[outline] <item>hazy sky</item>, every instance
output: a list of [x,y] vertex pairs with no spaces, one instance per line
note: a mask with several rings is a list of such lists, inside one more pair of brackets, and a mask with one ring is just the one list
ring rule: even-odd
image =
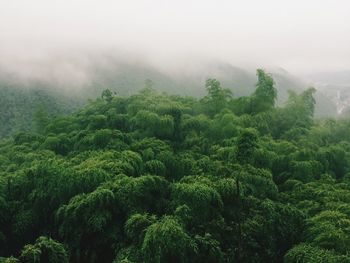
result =
[[122,1],[112,0],[0,0],[0,63],[21,63],[20,61],[34,61],[51,54],[68,50],[72,52],[79,50],[120,50],[145,56],[165,67],[172,62],[195,57],[215,58],[227,61],[236,66],[263,66],[267,65],[283,67],[295,73],[328,70],[350,70],[350,0],[232,0],[228,1],[190,0],[126,0]]

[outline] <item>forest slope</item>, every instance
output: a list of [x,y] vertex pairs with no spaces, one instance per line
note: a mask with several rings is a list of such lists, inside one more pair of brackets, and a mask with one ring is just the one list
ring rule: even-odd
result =
[[349,121],[314,121],[314,89],[308,89],[298,94],[291,92],[285,107],[276,107],[277,91],[271,76],[258,69],[256,89],[249,96],[235,98],[214,79],[206,80],[206,95],[202,99],[164,94],[147,87],[134,95],[126,97],[116,96],[109,90],[103,91],[102,96],[73,114],[45,121],[38,133],[21,133],[0,143],[0,254],[3,262],[220,262],[349,262],[350,234],[350,176],[350,148]]
[[[161,72],[148,64],[139,62],[135,63],[121,61],[116,59],[103,57],[98,59],[93,57],[88,66],[78,63],[71,66],[73,71],[67,79],[63,79],[53,76],[41,79],[34,78],[26,80],[17,79],[13,77],[9,80],[7,74],[0,74],[0,137],[7,137],[19,131],[28,131],[33,130],[32,124],[38,108],[43,108],[50,117],[71,113],[80,106],[86,104],[88,100],[96,98],[106,87],[120,96],[129,96],[135,94],[146,86],[152,86],[154,89],[176,95],[200,97],[206,95],[203,86],[208,77],[219,79],[222,86],[231,90],[234,97],[246,96],[254,92],[255,86],[255,77],[253,73],[226,63],[217,62],[205,63],[200,67],[192,70],[170,74]],[[282,105],[288,100],[288,89],[299,93],[307,88],[304,83],[284,70],[272,70],[278,93],[276,104]],[[316,100],[315,117],[336,117],[336,105],[319,91],[315,95]],[[85,77],[85,81],[78,80],[74,76],[74,70]],[[51,68],[54,72],[60,69]],[[46,65],[50,68],[54,66]]]

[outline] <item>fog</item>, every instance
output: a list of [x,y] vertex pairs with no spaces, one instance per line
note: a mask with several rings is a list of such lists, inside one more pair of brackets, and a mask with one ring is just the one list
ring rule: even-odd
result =
[[0,0],[0,70],[26,77],[42,77],[50,72],[59,78],[73,75],[83,84],[87,77],[84,69],[91,62],[90,58],[99,54],[116,56],[134,61],[145,61],[165,71],[182,70],[200,65],[202,61],[218,60],[227,62],[233,65],[246,68],[267,67],[281,67],[294,74],[301,76],[317,72],[333,72],[350,70],[350,0],[295,0],[291,1],[271,0],[210,1],[206,0],[179,0],[175,1],[159,0],[130,0],[126,1],[106,0],[33,0],[29,1],[17,0]]

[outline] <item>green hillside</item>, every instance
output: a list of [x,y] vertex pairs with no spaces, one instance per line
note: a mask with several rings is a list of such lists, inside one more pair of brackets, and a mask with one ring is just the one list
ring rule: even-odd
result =
[[38,111],[42,111],[49,117],[67,114],[76,109],[83,104],[78,98],[72,98],[64,94],[60,91],[51,90],[44,87],[34,84],[29,87],[25,87],[22,85],[12,85],[5,82],[0,83],[0,138],[9,136],[19,131],[26,131],[35,130],[34,123],[35,116]]
[[[33,130],[35,112],[42,107],[48,116],[58,116],[71,113],[80,106],[86,104],[88,100],[96,98],[103,90],[108,88],[119,96],[129,96],[136,93],[147,85],[159,91],[163,91],[173,95],[192,96],[199,98],[205,95],[204,83],[207,78],[215,78],[221,81],[222,86],[231,90],[235,98],[252,94],[255,88],[255,74],[225,63],[209,63],[201,68],[188,73],[168,74],[163,73],[149,65],[140,63],[128,63],[106,58],[107,62],[103,63],[93,60],[90,67],[85,70],[90,79],[83,86],[79,86],[74,80],[68,81],[62,87],[62,83],[48,80],[8,81],[2,74],[0,84],[0,138],[12,135],[18,131],[28,131]],[[288,98],[288,89],[299,93],[307,88],[301,81],[282,70],[277,70],[273,74],[278,92],[277,105],[284,105]],[[336,117],[336,106],[319,91],[315,96],[316,100],[315,117]]]
[[1,262],[115,262],[185,262],[212,263],[221,262],[350,262],[350,188],[349,183],[350,161],[350,122],[346,120],[315,121],[313,117],[315,108],[314,89],[308,89],[299,93],[291,92],[284,107],[276,106],[277,92],[272,77],[258,69],[256,89],[248,96],[236,98],[215,79],[208,79],[205,84],[206,95],[200,98],[165,94],[148,87],[130,96],[115,95],[108,89],[103,91],[100,97],[73,113],[59,118],[36,118],[37,132],[21,132],[9,139],[0,141],[0,250]]

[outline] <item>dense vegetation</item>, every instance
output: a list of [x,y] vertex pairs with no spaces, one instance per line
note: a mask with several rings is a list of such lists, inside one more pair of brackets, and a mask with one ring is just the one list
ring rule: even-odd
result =
[[[8,76],[0,71],[0,139],[9,137],[18,132],[35,130],[35,119],[39,111],[43,109],[50,118],[70,114],[87,103],[88,100],[94,100],[107,87],[120,96],[128,96],[133,95],[146,86],[150,86],[158,91],[174,95],[202,97],[206,94],[203,88],[203,81],[210,76],[220,79],[223,86],[228,87],[234,92],[234,97],[248,96],[255,90],[255,77],[254,72],[244,70],[225,63],[211,63],[202,65],[205,69],[201,68],[190,73],[166,74],[144,62],[133,63],[119,60],[110,55],[91,59],[91,66],[87,68],[81,66],[76,69],[86,74],[86,82],[81,82],[73,77],[65,76],[51,79],[49,75],[45,80],[45,73],[42,78],[23,78],[19,75]],[[288,89],[300,93],[306,88],[303,82],[283,70],[276,70],[273,74],[278,95],[275,105],[283,105],[288,97]],[[336,105],[329,98],[318,91],[315,96],[316,103],[315,112],[315,118],[332,117],[337,117]],[[55,73],[53,64],[47,63],[46,67]],[[75,63],[79,64],[80,59],[75,59]],[[337,89],[330,89],[334,93]],[[106,62],[101,64],[101,60]]]
[[49,117],[72,113],[77,108],[83,104],[78,98],[71,98],[59,91],[52,90],[42,87],[23,87],[20,85],[15,85],[0,81],[0,138],[8,137],[20,131],[28,131],[37,129],[35,128],[33,120],[41,114],[44,113]]
[[350,262],[350,154],[350,122],[346,120],[337,121],[331,120],[313,121],[315,102],[312,88],[298,94],[290,92],[287,104],[283,107],[276,107],[277,92],[272,78],[262,70],[257,70],[258,79],[255,92],[247,97],[233,98],[231,91],[223,88],[217,80],[209,79],[206,83],[207,95],[199,100],[191,97],[172,96],[147,88],[129,97],[118,97],[105,89],[101,97],[72,115],[47,120],[39,114],[35,121],[36,132],[23,132],[0,143],[0,254],[3,262],[225,262]]

